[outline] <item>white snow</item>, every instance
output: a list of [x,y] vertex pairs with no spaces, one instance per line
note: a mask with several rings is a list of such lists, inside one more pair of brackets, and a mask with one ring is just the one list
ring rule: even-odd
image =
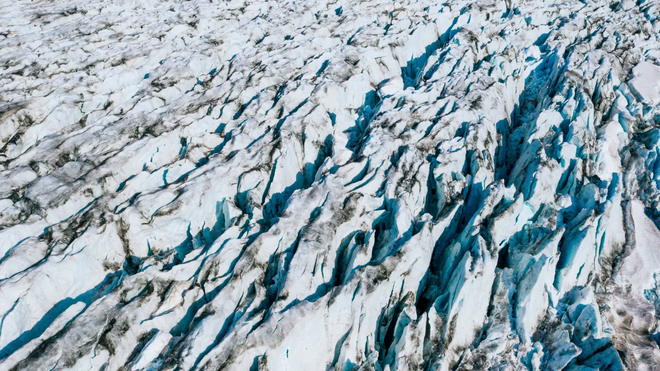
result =
[[650,62],[645,61],[640,63],[632,69],[632,73],[633,77],[630,81],[629,85],[638,98],[643,102],[654,106],[660,104],[660,66]]

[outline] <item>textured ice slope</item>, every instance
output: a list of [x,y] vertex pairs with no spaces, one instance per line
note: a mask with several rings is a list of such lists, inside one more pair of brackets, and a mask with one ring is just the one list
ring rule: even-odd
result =
[[560,370],[660,369],[660,73],[660,4],[653,1],[384,1],[116,0],[54,1],[0,0],[0,369],[5,370]]

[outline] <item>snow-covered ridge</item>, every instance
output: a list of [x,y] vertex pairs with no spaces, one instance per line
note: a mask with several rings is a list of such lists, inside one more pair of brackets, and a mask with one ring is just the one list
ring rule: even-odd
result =
[[49,1],[0,0],[0,370],[461,370],[658,369],[660,362],[660,70],[660,4],[653,1],[359,1],[123,0]]

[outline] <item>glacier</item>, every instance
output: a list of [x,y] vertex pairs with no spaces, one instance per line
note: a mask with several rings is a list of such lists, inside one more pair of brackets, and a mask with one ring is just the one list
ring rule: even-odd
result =
[[161,0],[0,0],[0,370],[382,370],[660,370],[660,2],[649,0],[447,0],[443,3],[426,0]]

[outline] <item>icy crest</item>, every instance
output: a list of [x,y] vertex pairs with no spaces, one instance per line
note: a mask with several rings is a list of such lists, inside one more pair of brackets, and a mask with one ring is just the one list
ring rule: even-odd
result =
[[0,1],[0,370],[535,370],[658,369],[660,362],[660,42],[660,5],[653,1],[386,1],[116,0]]

